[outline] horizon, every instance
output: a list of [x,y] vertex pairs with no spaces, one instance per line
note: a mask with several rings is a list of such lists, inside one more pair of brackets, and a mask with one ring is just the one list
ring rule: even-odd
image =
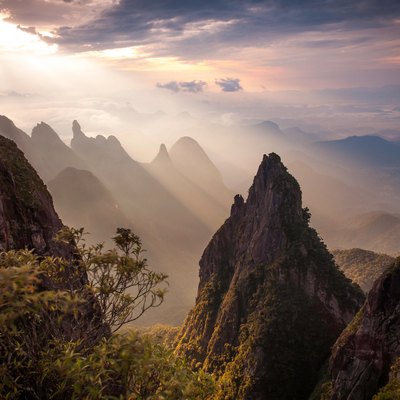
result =
[[[41,0],[18,1],[0,0],[0,57],[1,62],[0,87],[0,104],[2,112],[28,133],[41,120],[54,128],[66,143],[71,137],[70,121],[78,120],[90,136],[99,134],[114,135],[124,142],[130,150],[136,146],[136,157],[142,160],[151,158],[160,143],[158,132],[163,129],[175,137],[181,131],[208,124],[226,127],[255,124],[267,120],[275,121],[282,128],[295,127],[315,133],[322,139],[337,139],[355,135],[381,134],[388,139],[400,138],[400,61],[398,55],[400,44],[400,3],[393,1],[320,2],[304,1],[289,4],[284,1],[257,1],[204,3],[171,1],[147,3],[140,1],[87,0],[83,1]],[[140,150],[143,136],[152,144]]]

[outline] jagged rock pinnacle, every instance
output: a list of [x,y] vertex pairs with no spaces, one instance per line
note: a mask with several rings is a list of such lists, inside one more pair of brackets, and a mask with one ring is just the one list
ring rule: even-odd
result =
[[42,140],[56,142],[62,141],[61,140],[57,134],[49,125],[42,121],[35,126],[32,131],[32,136],[31,134],[32,139],[37,140],[44,141]]
[[308,398],[318,379],[318,370],[328,354],[333,343],[361,305],[363,294],[357,289],[339,272],[326,248],[314,230],[308,226],[308,218],[303,212],[301,200],[301,190],[296,180],[290,175],[277,154],[272,153],[263,157],[246,202],[239,194],[235,197],[230,216],[216,233],[205,250],[200,261],[200,283],[195,307],[189,315],[180,334],[177,351],[183,353],[195,363],[202,363],[204,369],[223,377],[224,384],[227,389],[226,398],[287,400]]
[[81,127],[77,120],[74,120],[73,123],[72,128],[73,132],[73,136],[74,138],[85,137],[85,134],[82,132]]

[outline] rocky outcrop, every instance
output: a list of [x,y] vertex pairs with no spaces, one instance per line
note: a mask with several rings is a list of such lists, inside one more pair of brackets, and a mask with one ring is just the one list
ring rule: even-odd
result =
[[69,248],[53,241],[55,234],[62,228],[63,224],[54,209],[52,199],[43,182],[13,141],[0,136],[0,251],[25,248],[34,249],[37,254],[65,255],[70,252]]
[[[341,335],[335,344],[330,362],[332,382],[331,400],[364,400],[371,399],[378,390],[388,382],[390,378],[396,378],[390,375],[390,370],[400,356],[400,260],[398,257],[391,269],[377,280],[370,291],[364,305],[352,322]],[[385,396],[381,399],[395,398],[390,396]]]
[[28,135],[16,126],[11,120],[4,116],[0,116],[0,134],[5,137],[14,141],[17,145],[19,149],[23,151],[29,162],[35,169],[43,180],[47,182],[56,176],[62,170],[67,167],[86,168],[85,162],[76,154],[62,141],[58,135],[50,126],[43,122],[36,125],[32,131],[32,136]]
[[33,127],[31,138],[32,145],[38,154],[42,154],[43,164],[43,168],[39,169],[38,170],[39,175],[47,182],[57,176],[60,172],[66,168],[71,167],[79,169],[87,169],[87,165],[78,155],[74,153],[72,149],[65,144],[58,135],[48,124],[42,122]]
[[209,371],[213,371],[219,378],[220,391],[217,398],[254,400],[259,399],[306,399],[315,385],[319,369],[329,355],[331,346],[362,304],[363,294],[337,269],[331,256],[315,231],[308,226],[309,212],[302,208],[300,186],[288,172],[277,154],[264,156],[246,201],[240,196],[236,196],[230,216],[214,236],[200,259],[200,283],[195,307],[189,314],[180,334],[176,352],[185,354],[192,362]]

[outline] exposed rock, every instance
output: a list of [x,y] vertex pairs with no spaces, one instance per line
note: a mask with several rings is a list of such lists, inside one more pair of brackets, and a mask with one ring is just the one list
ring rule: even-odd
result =
[[38,254],[65,255],[71,251],[60,244],[53,241],[54,235],[62,228],[63,224],[54,209],[52,199],[43,182],[26,159],[22,151],[18,149],[15,143],[10,140],[0,136],[0,251],[25,248],[34,249]]
[[52,179],[64,169],[70,167],[81,169],[87,168],[86,163],[65,144],[54,130],[50,126],[43,122],[42,122],[33,128],[31,138],[32,145],[38,154],[42,156],[42,160],[43,167],[37,169],[39,174],[46,182]]
[[[369,400],[377,391],[390,380],[390,369],[400,355],[400,259],[398,258],[391,269],[377,280],[370,291],[364,305],[352,322],[341,335],[334,346],[330,363],[332,382],[331,400]],[[393,397],[381,397],[388,399]]]
[[46,182],[52,179],[62,170],[67,167],[86,168],[85,162],[77,155],[62,141],[58,135],[50,126],[43,122],[39,123],[33,128],[31,137],[20,129],[16,127],[14,123],[5,116],[0,116],[0,134],[9,139],[13,140],[17,145],[19,149],[23,151],[30,164],[33,166],[40,176]]
[[219,377],[220,391],[218,398],[255,400],[260,399],[305,399],[311,392],[318,378],[318,370],[329,355],[331,346],[344,328],[351,320],[363,301],[363,294],[337,269],[331,256],[315,231],[308,226],[309,216],[307,210],[302,210],[300,186],[288,172],[277,154],[271,154],[264,157],[249,193],[247,201],[237,195],[231,210],[231,215],[214,236],[200,260],[200,284],[195,306],[189,315],[181,332],[176,351],[185,354],[195,366],[198,361],[205,370],[212,371]]

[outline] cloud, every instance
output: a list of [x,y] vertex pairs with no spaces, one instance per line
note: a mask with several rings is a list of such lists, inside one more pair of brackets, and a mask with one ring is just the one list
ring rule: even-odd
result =
[[[387,27],[395,23],[396,16],[400,16],[400,3],[392,0],[334,0],[300,0],[296,1],[280,0],[185,0],[154,0],[150,2],[146,0],[83,0],[79,1],[3,0],[17,22],[19,17],[43,18],[43,15],[53,14],[53,18],[59,20],[60,16],[66,16],[81,4],[81,14],[94,12],[91,19],[82,23],[82,18],[75,17],[63,18],[64,25],[57,28],[54,33],[58,35],[55,41],[60,45],[73,51],[102,50],[107,48],[124,47],[138,45],[152,45],[155,52],[179,55],[180,51],[194,58],[206,54],[207,50],[223,48],[222,44],[242,45],[265,45],[285,36],[307,31],[324,31],[333,29],[354,30],[363,28]],[[335,43],[321,42],[313,45],[335,45]],[[70,11],[60,9],[60,4],[70,7]],[[37,8],[42,13],[41,17],[37,15]],[[59,9],[56,14],[56,4]]]
[[163,83],[157,83],[157,85],[156,85],[158,88],[170,90],[174,92],[179,92],[180,88],[179,87],[179,83],[175,81],[170,81],[170,82],[162,84]]
[[207,85],[205,81],[199,80],[192,80],[194,81],[190,81],[182,82],[172,81],[165,83],[157,83],[157,87],[162,89],[166,89],[175,92],[183,91],[184,92],[197,93],[202,92],[204,87]]
[[116,3],[115,0],[0,0],[0,10],[9,15],[8,21],[17,24],[35,26],[39,29],[46,29],[50,27],[57,29],[60,25],[73,23],[75,25],[81,25],[97,17],[105,9]]
[[35,35],[39,34],[38,33],[36,29],[36,27],[30,26],[31,27],[26,27],[19,25],[17,25],[17,28],[24,32]]
[[39,31],[37,31],[36,27],[32,26],[27,27],[19,25],[17,25],[17,28],[22,31],[29,34],[34,35],[40,38],[41,40],[46,41],[46,36],[42,35]]
[[226,79],[219,79],[215,80],[215,83],[220,87],[222,91],[227,92],[234,92],[238,91],[243,90],[242,86],[240,84],[240,79],[228,78],[224,78]]
[[256,90],[262,85],[276,89],[283,87],[293,87],[322,88],[328,85],[335,87],[379,85],[391,84],[398,81],[399,69],[398,59],[400,16],[400,2],[392,0],[208,0],[82,0],[0,0],[0,9],[6,8],[11,16],[10,22],[33,28],[47,36],[40,38],[50,44],[58,44],[58,52],[89,53],[90,58],[103,50],[132,48],[139,49],[137,57],[114,56],[110,63],[113,67],[138,71],[150,68],[177,71],[180,66],[190,67],[190,72],[183,71],[182,75],[166,75],[168,79],[188,79],[187,75],[198,65],[207,67],[204,78],[211,80],[213,76],[243,76],[241,70],[250,77],[246,80],[246,90]]

